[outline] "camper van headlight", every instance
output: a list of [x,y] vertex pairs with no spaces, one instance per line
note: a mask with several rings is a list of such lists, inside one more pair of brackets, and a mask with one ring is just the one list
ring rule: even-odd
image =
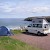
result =
[[43,31],[47,31],[49,29],[43,29]]

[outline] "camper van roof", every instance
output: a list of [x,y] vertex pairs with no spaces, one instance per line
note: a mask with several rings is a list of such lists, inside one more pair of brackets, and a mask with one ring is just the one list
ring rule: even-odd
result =
[[33,18],[32,22],[35,23],[42,23],[42,21],[44,21],[48,23],[49,22],[45,19],[47,18]]

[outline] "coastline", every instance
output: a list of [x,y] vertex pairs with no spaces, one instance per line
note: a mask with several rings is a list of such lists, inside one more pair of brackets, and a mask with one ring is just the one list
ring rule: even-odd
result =
[[12,30],[23,30],[27,28],[27,26],[13,26],[7,27],[6,25],[6,27],[9,31]]

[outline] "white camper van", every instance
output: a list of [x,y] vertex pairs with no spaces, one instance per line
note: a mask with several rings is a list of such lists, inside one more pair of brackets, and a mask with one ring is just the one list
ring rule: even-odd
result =
[[35,18],[33,19],[31,24],[27,26],[26,31],[32,33],[34,33],[38,35],[44,34],[48,35],[46,34],[49,33],[49,25],[48,21],[44,18]]

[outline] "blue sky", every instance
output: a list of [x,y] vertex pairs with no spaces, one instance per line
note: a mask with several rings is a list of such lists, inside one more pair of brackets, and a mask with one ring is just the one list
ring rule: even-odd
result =
[[0,18],[24,18],[31,17],[34,16],[32,17],[37,16],[50,16],[50,0],[0,0]]

